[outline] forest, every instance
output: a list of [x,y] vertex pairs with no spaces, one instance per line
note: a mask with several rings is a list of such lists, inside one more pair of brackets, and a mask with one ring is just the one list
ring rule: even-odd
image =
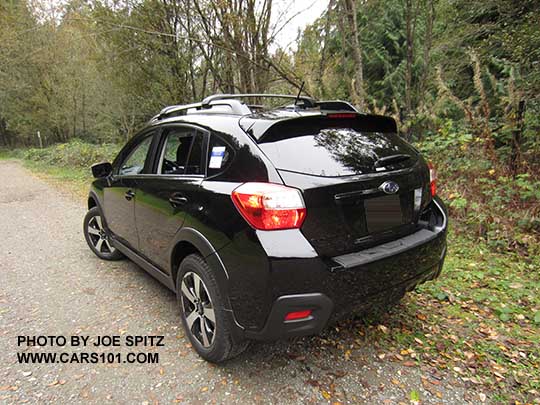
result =
[[438,165],[442,185],[455,217],[472,233],[499,248],[526,251],[538,240],[540,183],[540,4],[536,1],[491,0],[472,2],[461,0],[330,0],[324,13],[297,35],[295,49],[284,49],[275,39],[294,15],[277,15],[271,0],[133,0],[123,1],[93,0],[47,1],[5,0],[0,7],[0,144],[5,148],[46,146],[77,140],[85,144],[118,143],[130,138],[144,122],[166,105],[197,101],[213,93],[271,92],[296,94],[304,83],[303,92],[317,98],[350,100],[363,112],[391,115],[397,120],[401,135],[423,149]]
[[[390,350],[412,344],[425,362],[451,370],[475,389],[487,389],[498,393],[494,401],[537,401],[540,396],[538,327],[540,323],[539,277],[540,241],[540,6],[539,0],[329,0],[319,18],[298,32],[293,47],[285,47],[276,39],[294,15],[281,14],[273,0],[3,0],[0,4],[0,157],[15,157],[59,178],[81,180],[87,193],[90,164],[112,158],[124,142],[164,106],[194,102],[214,93],[302,93],[316,98],[350,100],[361,112],[389,115],[397,121],[400,135],[415,145],[434,163],[438,173],[438,192],[450,209],[449,260],[440,282],[427,287],[411,298],[407,309],[393,315],[385,326],[374,324],[370,332],[390,341]],[[414,311],[425,308],[435,315],[428,320]]]

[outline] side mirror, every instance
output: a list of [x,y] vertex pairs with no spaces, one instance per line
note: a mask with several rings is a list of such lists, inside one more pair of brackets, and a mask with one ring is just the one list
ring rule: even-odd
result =
[[112,167],[111,163],[107,162],[102,162],[104,163],[98,163],[91,166],[92,173],[95,178],[101,178],[108,177],[112,172]]

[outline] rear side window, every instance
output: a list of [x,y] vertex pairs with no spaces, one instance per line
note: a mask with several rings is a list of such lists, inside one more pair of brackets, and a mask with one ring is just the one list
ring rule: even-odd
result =
[[337,120],[333,121],[328,119],[326,124],[298,126],[298,122],[288,126],[286,122],[278,128],[272,128],[273,132],[261,139],[259,146],[272,162],[277,169],[324,177],[340,177],[399,168],[395,165],[391,167],[380,167],[375,164],[382,157],[393,155],[410,155],[411,159],[399,163],[399,167],[407,167],[416,160],[416,154],[412,148],[398,137],[395,133],[379,132],[374,128],[367,130],[357,128],[351,120]]
[[190,128],[176,128],[168,132],[162,152],[158,170],[158,174],[171,174],[175,175],[182,174],[204,174],[203,155],[203,135],[197,130]]
[[208,177],[223,173],[230,164],[234,155],[234,151],[232,147],[222,139],[218,136],[211,134],[208,152],[207,169],[207,175]]

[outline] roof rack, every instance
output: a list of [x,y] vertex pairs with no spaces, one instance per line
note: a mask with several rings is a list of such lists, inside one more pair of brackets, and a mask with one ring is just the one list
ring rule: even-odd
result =
[[[217,94],[206,97],[202,102],[183,105],[174,105],[163,108],[160,113],[153,117],[152,121],[160,120],[172,115],[186,115],[189,110],[198,110],[196,111],[210,110],[214,107],[222,106],[226,106],[230,108],[232,114],[237,115],[246,115],[253,114],[250,106],[236,98],[281,98],[302,100],[302,104],[297,104],[286,106],[280,108],[297,110],[299,109],[320,108],[321,111],[344,112],[358,112],[358,110],[349,103],[344,101],[336,100],[317,101],[311,97],[280,94]],[[254,106],[258,108],[262,108],[262,106]]]
[[203,107],[208,106],[213,102],[217,100],[233,99],[238,98],[280,98],[297,99],[303,102],[305,107],[310,108],[316,107],[317,102],[313,98],[306,96],[300,96],[280,94],[261,94],[254,93],[250,94],[218,94],[206,97],[202,102]]
[[152,120],[159,120],[171,115],[174,113],[178,113],[175,115],[186,115],[188,110],[192,109],[199,110],[210,109],[217,106],[226,106],[230,107],[232,114],[239,115],[246,115],[251,113],[249,107],[237,100],[224,100],[219,102],[214,102],[207,104],[199,103],[195,103],[184,105],[176,105],[168,106],[162,109],[159,114],[152,118]]

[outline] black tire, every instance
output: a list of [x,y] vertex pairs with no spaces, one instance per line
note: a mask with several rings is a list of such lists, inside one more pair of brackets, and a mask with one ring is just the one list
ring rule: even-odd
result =
[[[219,288],[216,277],[204,259],[197,254],[191,254],[181,262],[177,275],[176,286],[178,303],[180,308],[182,323],[192,346],[199,355],[206,360],[213,363],[219,363],[235,357],[244,351],[248,345],[248,341],[244,340],[234,339],[232,331],[235,326],[232,317],[229,312],[223,310],[224,298]],[[203,284],[199,286],[199,295],[195,289],[196,279],[201,280]],[[192,314],[190,322],[186,319]],[[185,288],[183,292],[182,285],[184,281]],[[192,298],[187,298],[190,293]],[[200,304],[195,303],[198,299]],[[204,335],[202,329],[205,328]],[[188,291],[186,295],[186,287]]]
[[105,225],[101,212],[98,207],[92,207],[87,213],[83,221],[83,232],[88,245],[95,255],[104,260],[114,261],[124,258],[123,254],[113,246],[110,240],[110,233]]

